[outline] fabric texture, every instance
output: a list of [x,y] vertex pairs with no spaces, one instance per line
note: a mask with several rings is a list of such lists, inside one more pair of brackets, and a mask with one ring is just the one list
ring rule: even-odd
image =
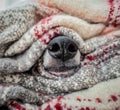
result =
[[[98,0],[94,3],[89,0],[76,0],[78,1],[68,0],[61,1],[55,0],[46,0],[44,1],[40,0],[37,2],[27,2],[15,7],[0,12],[0,33],[0,76],[0,106],[5,104],[13,110],[120,110],[120,89],[119,85],[120,81],[120,37],[119,24],[120,20],[119,15],[120,15],[119,10],[120,4],[119,0]],[[41,60],[39,61],[42,55],[51,39],[59,35],[64,35],[69,37],[73,39],[77,42],[81,54],[84,58],[81,57],[81,66],[80,70],[76,72],[73,76],[66,78],[59,78],[51,74],[47,74],[41,66]],[[36,61],[39,65],[39,75],[30,75],[29,71],[36,63]],[[104,10],[99,10],[102,8]]]
[[25,105],[17,103],[18,102],[12,102],[11,101],[10,106],[13,110],[20,109],[25,109],[30,110],[28,109],[39,110],[62,110],[66,109],[75,110],[93,110],[111,110],[120,109],[120,89],[118,89],[120,80],[120,78],[119,78],[103,82],[98,84],[93,87],[88,89],[89,90],[83,90],[80,92],[76,92],[69,95],[63,96],[61,96],[55,99],[44,104],[40,107],[34,105],[32,106],[29,104],[25,104]]

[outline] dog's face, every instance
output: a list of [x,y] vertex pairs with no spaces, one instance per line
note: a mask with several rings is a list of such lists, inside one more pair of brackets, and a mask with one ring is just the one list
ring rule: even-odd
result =
[[44,53],[43,52],[42,61],[40,61],[38,65],[39,67],[39,71],[44,71],[42,75],[45,75],[47,77],[51,77],[49,76],[56,77],[66,77],[70,76],[74,74],[79,70],[81,63],[80,64],[81,56],[80,51],[78,47],[78,45],[73,39],[69,38],[66,36],[60,36],[53,38],[49,43]]

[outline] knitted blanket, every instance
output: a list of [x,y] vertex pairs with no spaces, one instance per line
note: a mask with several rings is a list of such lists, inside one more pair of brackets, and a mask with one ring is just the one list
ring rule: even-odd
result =
[[10,107],[14,110],[18,109],[19,110],[20,108],[24,110],[25,109],[27,108],[27,110],[60,110],[115,110],[115,109],[119,110],[120,108],[120,89],[118,89],[120,80],[120,78],[119,78],[104,82],[98,84],[93,87],[86,90],[82,90],[81,92],[76,92],[65,96],[61,96],[55,99],[44,104],[40,107],[34,105],[26,104],[19,104],[16,102],[12,102],[10,103]]
[[[5,105],[14,110],[70,110],[120,110],[120,89],[119,85],[120,80],[119,76],[120,76],[120,41],[119,34],[120,36],[119,25],[119,8],[120,4],[118,0],[108,1],[103,0],[101,1],[97,0],[94,4],[92,1],[85,1],[79,0],[75,2],[75,1],[70,0],[70,3],[66,0],[63,2],[55,0],[45,1],[39,0],[40,4],[36,2],[24,3],[19,6],[13,7],[7,10],[1,11],[0,17],[1,21],[0,26],[0,74],[0,106]],[[60,77],[53,74],[48,73],[43,66],[43,59],[48,45],[51,40],[60,35],[66,36],[74,40],[78,45],[80,53],[80,58],[77,59],[80,65],[77,70],[74,71],[74,74],[67,75],[64,77]],[[98,9],[96,6],[98,2],[103,9],[101,12],[97,14]],[[88,14],[88,9],[89,11],[93,10],[94,13]],[[85,6],[88,8],[84,10]]]

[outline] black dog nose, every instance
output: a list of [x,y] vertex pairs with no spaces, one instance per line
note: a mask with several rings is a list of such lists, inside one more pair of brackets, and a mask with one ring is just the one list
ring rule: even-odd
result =
[[61,60],[64,61],[68,60],[72,58],[76,55],[78,48],[77,44],[72,39],[65,36],[60,36],[58,37],[57,37],[50,41],[50,42],[48,46],[48,50],[49,54],[53,57]]

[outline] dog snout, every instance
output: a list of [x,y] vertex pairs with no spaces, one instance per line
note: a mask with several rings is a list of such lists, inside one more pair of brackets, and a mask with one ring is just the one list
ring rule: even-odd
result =
[[59,59],[63,61],[69,60],[69,59],[73,58],[76,54],[78,50],[78,47],[75,41],[72,41],[74,40],[65,36],[59,36],[50,41],[49,45],[48,46],[48,51],[51,56],[57,59]]

